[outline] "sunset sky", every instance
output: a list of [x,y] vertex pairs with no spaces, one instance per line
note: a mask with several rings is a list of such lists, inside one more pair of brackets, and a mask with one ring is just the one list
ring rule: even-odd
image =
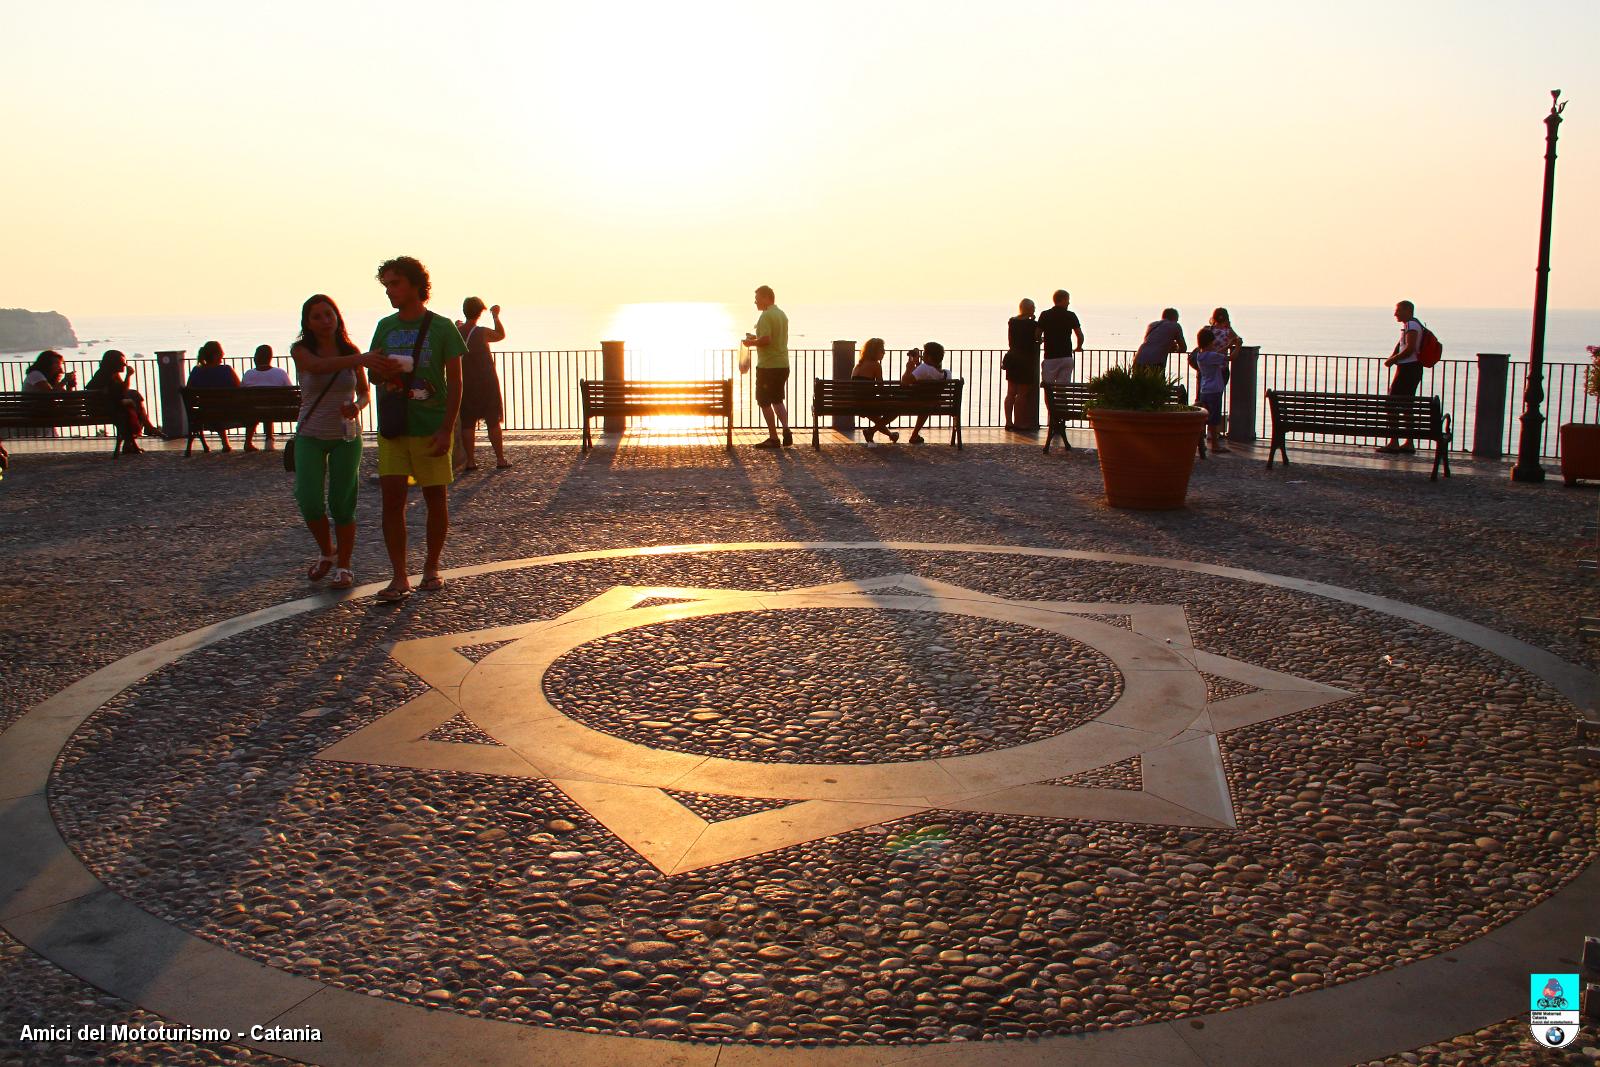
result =
[[1547,91],[1560,86],[1573,101],[1562,127],[1551,304],[1600,308],[1600,3],[967,3],[651,4],[107,3],[3,1],[0,70],[6,85],[0,304],[91,314],[230,312],[295,305],[313,290],[371,298],[373,266],[402,251],[509,304],[603,304],[663,300],[738,300],[759,282],[809,301],[977,301],[1068,286],[1080,302],[1181,301],[1219,292],[1238,304],[1383,304],[1402,292],[1427,305],[1524,307],[1532,296]]

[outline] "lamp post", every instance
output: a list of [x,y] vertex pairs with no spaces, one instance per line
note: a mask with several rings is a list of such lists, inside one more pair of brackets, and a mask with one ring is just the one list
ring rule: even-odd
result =
[[1523,482],[1543,482],[1546,473],[1540,464],[1543,425],[1546,420],[1540,409],[1543,401],[1544,345],[1556,147],[1561,114],[1566,104],[1559,100],[1561,90],[1551,90],[1552,106],[1544,120],[1547,132],[1540,239],[1529,364],[1525,386],[1518,460],[1511,473],[1512,480]]

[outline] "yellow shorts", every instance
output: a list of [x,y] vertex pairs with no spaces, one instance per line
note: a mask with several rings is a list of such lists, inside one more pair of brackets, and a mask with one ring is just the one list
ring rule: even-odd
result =
[[443,456],[431,456],[433,436],[409,436],[390,439],[379,436],[378,441],[378,472],[380,477],[409,475],[414,483],[422,487],[447,486],[453,482],[452,456],[448,450]]

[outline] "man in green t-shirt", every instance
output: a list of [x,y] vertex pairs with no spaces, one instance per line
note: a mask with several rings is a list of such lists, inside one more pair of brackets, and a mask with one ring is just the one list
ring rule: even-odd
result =
[[[755,305],[761,312],[753,331],[745,336],[745,345],[756,350],[755,367],[755,398],[769,428],[769,438],[757,444],[756,448],[770,449],[794,445],[783,393],[790,373],[788,353],[788,320],[786,314],[775,305],[775,295],[771,287],[763,285],[755,290]],[[782,427],[782,439],[780,444],[778,429],[780,422]]]
[[[379,355],[372,368],[382,380],[379,389],[394,390],[409,388],[405,435],[379,438],[378,461],[382,499],[383,532],[393,571],[391,583],[377,595],[380,602],[397,602],[409,596],[405,510],[412,480],[421,487],[427,510],[426,533],[427,552],[420,589],[431,592],[441,588],[440,559],[448,529],[447,488],[453,478],[451,451],[462,395],[461,358],[466,348],[459,332],[449,320],[434,315],[424,307],[432,291],[427,269],[414,257],[404,256],[383,262],[377,274],[396,313],[379,321],[369,351]],[[418,346],[418,330],[426,331]]]

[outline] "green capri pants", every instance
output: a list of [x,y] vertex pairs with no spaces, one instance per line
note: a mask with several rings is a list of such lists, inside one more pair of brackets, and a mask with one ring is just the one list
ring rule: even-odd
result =
[[359,436],[348,440],[328,440],[297,434],[295,438],[295,472],[294,495],[303,518],[308,522],[330,517],[336,527],[353,523],[356,509],[358,474],[362,451],[362,441]]

